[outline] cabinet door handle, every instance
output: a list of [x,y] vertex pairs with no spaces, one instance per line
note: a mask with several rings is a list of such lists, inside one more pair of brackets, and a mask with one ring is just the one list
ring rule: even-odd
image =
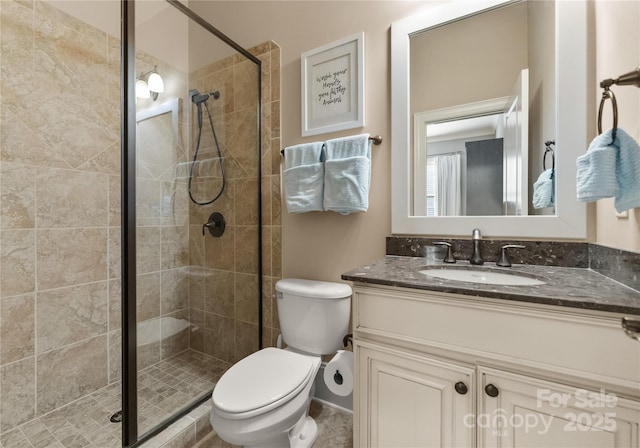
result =
[[468,389],[464,382],[457,382],[454,387],[455,387],[456,392],[462,395],[465,395],[468,391]]
[[492,384],[489,384],[485,386],[485,393],[491,397],[496,397],[499,395],[499,391],[497,387],[496,386]]

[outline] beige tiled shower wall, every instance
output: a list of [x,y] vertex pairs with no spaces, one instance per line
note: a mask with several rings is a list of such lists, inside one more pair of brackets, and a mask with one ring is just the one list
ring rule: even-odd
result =
[[[190,317],[196,330],[191,333],[191,348],[230,362],[236,361],[258,349],[259,322],[258,289],[258,213],[262,212],[263,324],[263,345],[272,345],[279,331],[272,288],[281,274],[280,158],[280,49],[274,42],[267,42],[248,50],[262,61],[262,137],[261,160],[256,157],[257,133],[254,124],[257,120],[257,67],[240,55],[231,56],[196,71],[190,75],[190,87],[205,92],[220,91],[220,99],[209,102],[219,143],[222,150],[226,186],[220,199],[208,206],[190,205]],[[210,172],[194,183],[194,196],[202,202],[215,196],[221,185],[214,139],[209,128],[205,124],[199,158],[204,168]],[[220,238],[202,234],[202,226],[213,211],[225,215],[226,231]],[[258,211],[258,162],[262,168],[262,210]],[[191,131],[194,142],[196,128]]]
[[[0,433],[119,380],[120,356],[120,41],[42,2],[1,0],[0,5],[0,120]],[[139,294],[138,321],[167,316],[182,319],[188,317],[188,285],[184,267],[188,264],[188,208],[184,180],[175,180],[175,166],[186,159],[186,145],[173,141],[164,115],[141,126],[141,136],[151,140],[139,146],[138,213],[139,217],[138,240]],[[187,92],[187,75],[140,53],[137,62],[139,73],[157,65],[168,86],[174,86],[176,91],[162,94],[157,103]],[[140,350],[140,367],[188,347],[187,331],[162,343],[149,344]],[[152,100],[139,101],[139,109],[152,106]],[[164,146],[171,149],[170,153],[150,151]],[[172,194],[183,199],[176,201],[170,198]]]
[[118,183],[120,129],[119,124],[119,61],[110,38],[104,33],[68,17],[45,3],[2,1],[0,5],[1,21],[1,75],[0,205],[1,209],[0,252],[0,433],[106,385],[109,379],[109,297],[116,288],[109,278],[109,226],[113,189],[109,186]]

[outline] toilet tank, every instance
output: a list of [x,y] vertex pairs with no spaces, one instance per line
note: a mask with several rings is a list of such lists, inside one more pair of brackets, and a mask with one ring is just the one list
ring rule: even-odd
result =
[[294,349],[317,355],[332,354],[343,348],[342,339],[348,332],[352,289],[347,284],[299,279],[283,279],[276,282],[278,318],[283,339],[288,346]]

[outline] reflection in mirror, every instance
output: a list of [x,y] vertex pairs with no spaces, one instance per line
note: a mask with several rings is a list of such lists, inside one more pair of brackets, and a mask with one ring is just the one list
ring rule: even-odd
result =
[[[414,114],[414,145],[415,151],[414,174],[414,214],[426,216],[473,216],[522,215],[527,203],[527,134],[527,120],[523,118],[522,103],[526,103],[526,93],[465,105]],[[522,78],[527,79],[527,70],[523,70]]]
[[540,173],[545,140],[555,139],[555,92],[554,1],[520,1],[440,26],[417,32],[410,36],[410,110],[413,117],[413,216],[487,216],[526,215],[531,213],[554,214],[553,206],[536,212],[531,205],[532,185]]
[[[586,238],[585,204],[576,201],[576,157],[586,149],[587,11],[585,2],[541,0],[462,0],[448,2],[393,23],[391,28],[392,148],[392,234],[469,235],[471,228],[481,228],[484,235],[529,238]],[[544,170],[543,164],[545,141],[555,141],[554,205],[539,209],[532,208],[534,184]]]

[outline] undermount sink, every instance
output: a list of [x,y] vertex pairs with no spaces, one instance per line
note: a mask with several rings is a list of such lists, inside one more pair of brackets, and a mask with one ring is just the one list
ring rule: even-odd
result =
[[456,281],[496,285],[515,286],[526,286],[543,285],[545,282],[532,275],[499,271],[489,270],[485,268],[443,267],[434,268],[426,267],[418,272],[424,275],[440,279]]

